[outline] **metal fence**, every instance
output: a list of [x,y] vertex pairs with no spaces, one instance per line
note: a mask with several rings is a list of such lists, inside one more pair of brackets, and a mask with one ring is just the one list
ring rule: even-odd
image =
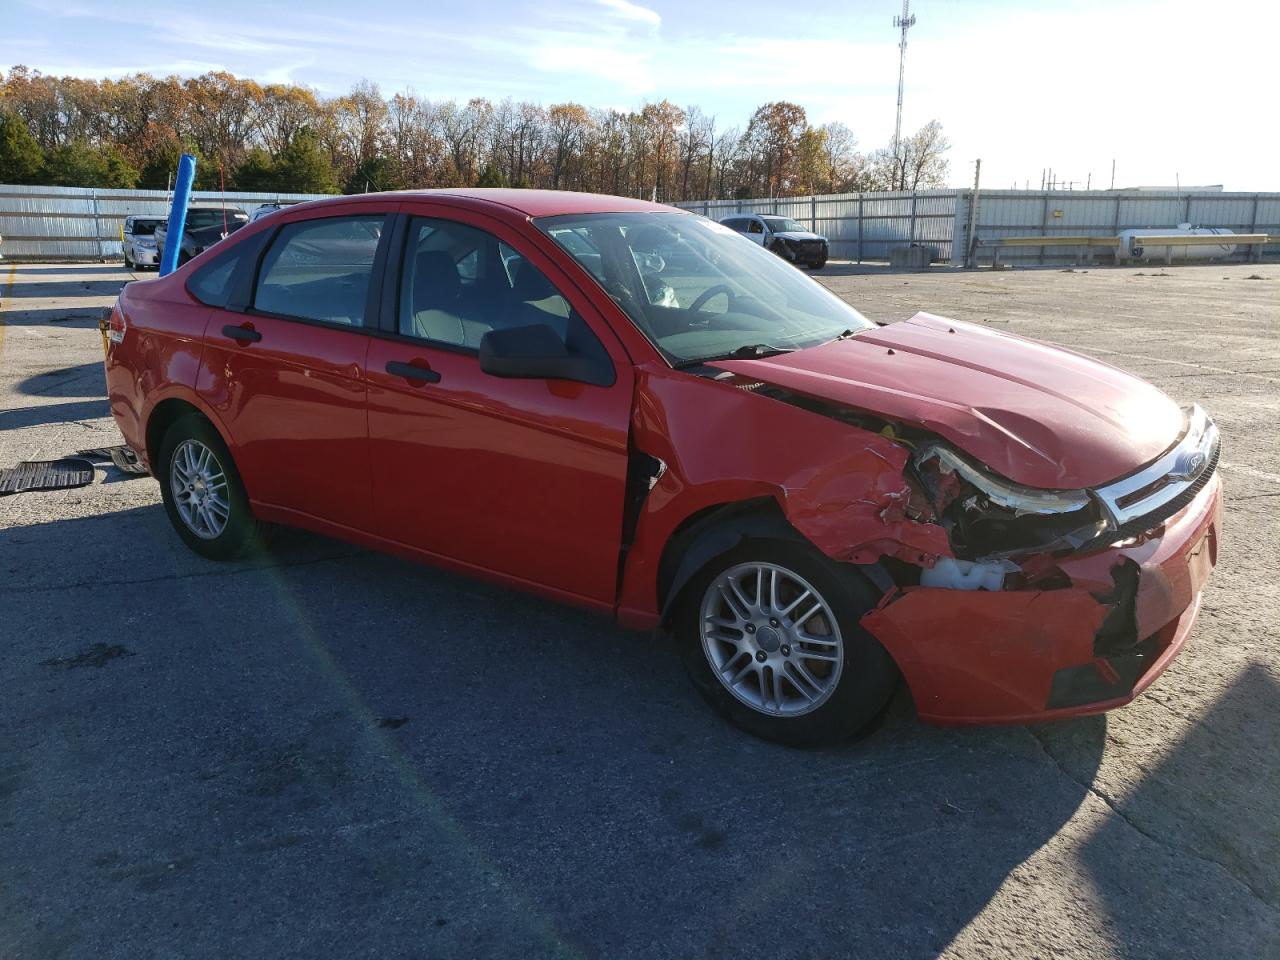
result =
[[[131,215],[168,217],[171,195],[161,190],[132,190],[0,185],[0,254],[7,258],[24,260],[113,259],[121,256],[120,232],[124,219]],[[192,194],[192,203],[212,203],[238,207],[251,214],[256,207],[269,202],[318,199],[321,195],[282,193],[229,193],[197,191]]]
[[[1267,233],[1280,236],[1280,193],[1113,191],[978,191],[974,236],[982,242],[1011,236],[1113,236],[1129,228],[1173,228],[1182,223],[1228,228],[1238,233]],[[937,261],[963,263],[967,243],[971,190],[947,190],[912,193],[870,193],[773,199],[687,201],[675,205],[720,220],[738,213],[785,215],[829,238],[833,257],[858,261],[887,259],[893,248],[918,244],[932,247]],[[1001,254],[1001,260],[1044,263],[1071,262],[1079,255],[1079,247],[1048,246],[1011,249]],[[1270,259],[1280,256],[1280,244],[1271,244],[1262,254]],[[1243,248],[1236,252],[1239,259],[1246,255]]]
[[[1172,228],[1181,223],[1229,228],[1236,232],[1280,234],[1280,193],[1171,193],[1148,191],[1017,191],[978,191],[975,237],[983,242],[1010,236],[1112,236],[1127,228]],[[967,245],[970,190],[938,190],[917,192],[859,193],[767,199],[690,201],[675,205],[720,220],[740,212],[785,215],[829,238],[835,259],[887,260],[893,248],[918,244],[931,247],[937,261],[962,263]],[[12,259],[113,259],[120,256],[120,226],[128,215],[168,216],[170,196],[164,191],[0,185],[0,253]],[[316,194],[195,192],[193,203],[226,203],[249,211],[266,202],[319,199]],[[1017,248],[1001,254],[1001,260],[1047,263],[1074,261],[1078,247]],[[1270,259],[1280,258],[1280,244],[1270,244],[1263,255]]]
[[[1114,236],[1126,229],[1173,228],[1186,222],[1198,226],[1227,228],[1236,233],[1280,234],[1280,193],[1116,191],[1005,191],[978,191],[975,238],[987,242],[1004,237],[1029,236]],[[1047,263],[1073,261],[1079,254],[1079,247],[1048,246],[1012,248],[1001,253],[1000,260]],[[956,209],[956,260],[963,260],[964,239],[968,234],[968,190]],[[1280,245],[1273,244],[1264,249],[1263,256],[1273,258],[1280,254]],[[1240,247],[1236,258],[1243,258],[1247,252]]]
[[887,260],[893,248],[918,243],[934,248],[936,258],[949,261],[952,257],[957,199],[962,193],[952,190],[918,192],[858,193],[778,199],[714,200],[679,203],[675,205],[720,220],[738,213],[788,216],[829,239],[833,258],[857,260]]

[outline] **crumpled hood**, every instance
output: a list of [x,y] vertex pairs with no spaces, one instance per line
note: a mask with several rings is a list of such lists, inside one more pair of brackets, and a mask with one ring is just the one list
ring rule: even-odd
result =
[[851,338],[767,359],[719,361],[713,365],[739,375],[928,429],[1006,478],[1031,487],[1071,489],[1103,485],[1148,464],[1177,440],[1183,428],[1183,413],[1169,397],[1142,380],[1071,351],[974,325],[921,313],[907,321],[869,330]]
[[826,238],[818,234],[806,231],[789,231],[787,232],[775,233],[774,236],[785,239],[799,241],[825,240]]

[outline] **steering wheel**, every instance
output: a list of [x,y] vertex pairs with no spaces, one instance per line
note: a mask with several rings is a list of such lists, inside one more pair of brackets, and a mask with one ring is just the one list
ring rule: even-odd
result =
[[731,288],[725,284],[717,284],[707,289],[695,299],[688,309],[694,312],[700,311],[712,298],[722,294],[728,299],[727,308],[732,306],[736,296]]

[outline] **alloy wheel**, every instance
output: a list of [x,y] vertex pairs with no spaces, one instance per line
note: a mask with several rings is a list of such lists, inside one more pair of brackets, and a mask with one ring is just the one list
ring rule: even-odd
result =
[[178,515],[189,530],[201,539],[212,540],[221,535],[226,528],[230,513],[227,476],[214,451],[197,439],[186,439],[175,449],[170,463],[169,478],[170,488]]
[[834,612],[815,587],[793,571],[774,563],[754,562],[735,565],[719,575],[704,592],[699,623],[702,647],[713,674],[734,697],[756,711],[773,716],[800,716],[819,708],[837,688],[844,663],[844,649]]

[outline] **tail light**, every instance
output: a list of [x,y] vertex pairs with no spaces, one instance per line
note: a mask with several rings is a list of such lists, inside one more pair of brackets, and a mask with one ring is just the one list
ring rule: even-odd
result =
[[118,299],[105,318],[105,333],[108,340],[115,345],[123,341],[127,328],[127,323]]

